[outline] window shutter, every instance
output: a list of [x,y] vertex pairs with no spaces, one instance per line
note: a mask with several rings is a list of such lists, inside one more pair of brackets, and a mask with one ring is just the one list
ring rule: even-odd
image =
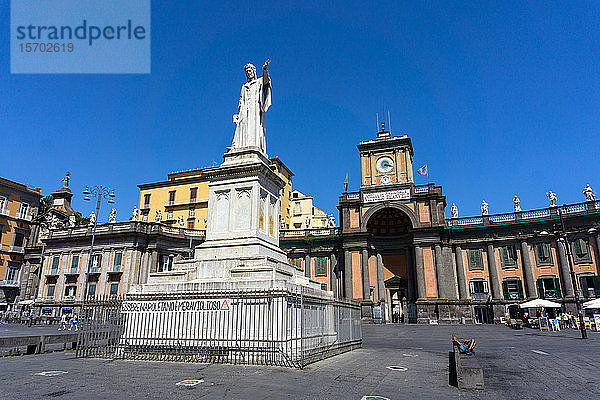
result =
[[474,283],[472,280],[469,284],[470,288],[470,294],[472,295],[474,292]]
[[488,294],[489,292],[488,285],[487,281],[483,281],[483,283],[484,293]]
[[588,297],[588,292],[587,277],[583,276],[579,278],[580,289],[582,293],[583,298],[584,297]]
[[483,268],[483,254],[481,249],[480,249],[476,251],[475,250],[476,266],[479,268]]
[[600,297],[600,277],[596,276],[593,277],[593,282],[595,295],[596,297]]
[[557,298],[562,298],[561,287],[560,281],[559,278],[554,278],[554,284],[557,296]]
[[549,260],[550,258],[550,244],[548,243],[543,243],[542,246],[542,254],[545,260]]
[[510,298],[510,296],[508,290],[508,283],[505,281],[503,281],[502,284],[502,288],[505,300],[509,300]]
[[524,299],[523,283],[520,279],[517,283],[518,294],[518,298],[520,299]]
[[538,294],[540,298],[545,298],[545,293],[544,289],[543,280],[544,279],[540,278],[537,280]]

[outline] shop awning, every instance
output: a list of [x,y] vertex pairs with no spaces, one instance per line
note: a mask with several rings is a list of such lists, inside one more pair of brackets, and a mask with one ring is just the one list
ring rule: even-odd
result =
[[520,304],[520,308],[561,308],[561,304],[553,302],[548,300],[542,299],[536,299]]
[[586,302],[583,304],[583,308],[590,309],[600,309],[600,299],[596,299],[591,301]]

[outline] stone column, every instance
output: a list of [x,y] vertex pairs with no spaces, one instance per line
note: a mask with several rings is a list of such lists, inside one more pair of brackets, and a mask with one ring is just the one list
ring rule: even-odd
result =
[[597,275],[600,276],[600,234],[596,234],[598,235],[595,235],[596,249],[597,249],[596,258],[597,271]]
[[523,265],[523,269],[527,292],[526,297],[530,298],[538,296],[536,286],[534,271],[532,263],[531,256],[527,242],[523,240],[520,244],[521,248],[521,254]]
[[152,272],[156,272],[158,268],[158,252],[155,248],[154,250],[151,250],[150,261],[149,270],[152,274]]
[[330,255],[330,267],[329,271],[330,277],[330,290],[334,292],[334,297],[338,297],[337,288],[337,277],[334,271],[336,263],[336,258],[335,253],[332,252]]
[[457,278],[459,294],[459,299],[467,299],[468,297],[467,284],[466,279],[466,275],[464,263],[464,257],[463,252],[461,246],[456,245],[455,248],[455,254],[454,254],[456,262]]
[[377,299],[380,303],[385,300],[385,296],[384,273],[384,269],[382,257],[381,253],[377,252],[377,270],[376,268],[377,274]]
[[417,287],[417,292],[418,298],[425,298],[426,296],[425,275],[424,271],[423,250],[421,246],[415,246],[415,259]]
[[568,261],[568,257],[566,252],[565,243],[561,240],[556,241],[559,254],[559,271],[561,280],[563,284],[565,297],[574,297],[574,291],[573,284],[571,278],[569,265]]
[[455,258],[451,247],[445,246],[441,248],[442,258],[441,268],[438,272],[439,281],[438,282],[438,286],[442,286],[444,289],[444,297],[450,299],[458,299],[457,280],[457,274],[454,262]]
[[497,261],[496,263],[495,249],[492,243],[487,245],[487,250],[488,268],[491,286],[491,291],[493,299],[501,299],[502,297],[499,275]]
[[447,298],[449,297],[445,287],[446,282],[444,282],[444,278],[443,274],[444,270],[443,265],[443,258],[441,246],[440,244],[435,244],[434,248],[435,254],[435,274],[438,293],[437,296],[439,298]]
[[370,283],[369,279],[368,258],[369,258],[368,249],[364,248],[366,249],[362,249],[361,259],[362,281],[363,296],[363,300],[370,300]]
[[350,250],[344,250],[344,262],[345,266],[344,271],[344,294],[347,299],[353,299],[352,272],[352,259]]
[[312,269],[311,256],[308,252],[305,256],[305,276],[309,278],[312,278]]
[[413,247],[406,248],[406,257],[408,277],[408,291],[407,296],[409,301],[414,301],[418,298],[415,292],[415,286],[416,282],[415,275],[415,269],[413,251]]

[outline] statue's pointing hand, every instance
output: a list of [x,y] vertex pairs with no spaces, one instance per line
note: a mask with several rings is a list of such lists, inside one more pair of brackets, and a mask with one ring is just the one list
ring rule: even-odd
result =
[[267,70],[267,68],[271,61],[269,58],[264,64],[263,67],[263,71]]

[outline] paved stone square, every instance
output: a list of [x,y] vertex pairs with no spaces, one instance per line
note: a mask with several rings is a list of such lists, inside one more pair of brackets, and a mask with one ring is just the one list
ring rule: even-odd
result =
[[[449,325],[433,326],[411,325],[364,325],[364,348],[313,364],[303,370],[269,367],[78,359],[70,351],[31,356],[7,357],[0,360],[2,391],[0,397],[9,399],[66,398],[104,399],[108,398],[153,399],[330,399],[359,400],[365,395],[378,395],[393,399],[495,399],[506,398],[583,399],[600,398],[600,381],[598,374],[600,363],[600,333],[589,332],[589,341],[578,340],[579,332],[574,330],[548,333],[531,330],[512,330],[503,326],[481,325]],[[482,391],[459,390],[448,385],[448,352],[451,348],[450,339],[454,335],[462,338],[473,337],[477,339],[476,356],[484,371],[486,389]],[[201,383],[189,387],[175,384],[186,379],[202,379]],[[37,373],[58,370],[68,373],[54,376],[41,376]],[[407,371],[387,369],[393,365],[405,367]]]

